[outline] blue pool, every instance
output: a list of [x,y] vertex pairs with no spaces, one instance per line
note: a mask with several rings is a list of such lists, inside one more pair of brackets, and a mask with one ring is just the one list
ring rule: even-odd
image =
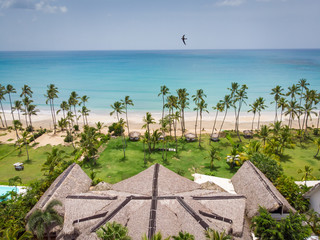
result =
[[13,190],[19,193],[19,188],[12,186],[5,186],[1,185],[0,188],[0,196],[4,195],[8,192]]

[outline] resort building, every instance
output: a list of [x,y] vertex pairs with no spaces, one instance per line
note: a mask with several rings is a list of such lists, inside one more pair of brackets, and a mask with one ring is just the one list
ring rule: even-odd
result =
[[28,216],[36,209],[44,209],[47,203],[54,199],[60,200],[63,206],[58,209],[59,213],[64,216],[64,224],[62,228],[52,228],[52,237],[59,239],[98,239],[96,232],[99,228],[108,222],[117,222],[128,227],[129,235],[134,239],[140,240],[145,233],[149,240],[156,232],[160,231],[163,237],[177,235],[179,231],[186,231],[195,236],[197,240],[205,239],[204,230],[210,228],[232,235],[234,239],[251,239],[250,226],[250,219],[258,213],[259,205],[267,208],[270,212],[280,215],[294,210],[272,184],[251,162],[247,161],[238,171],[231,180],[234,190],[230,186],[226,189],[215,184],[207,183],[199,184],[183,177],[158,164],[154,165],[134,176],[113,185],[103,184],[92,189],[90,179],[78,165],[74,164],[64,171],[54,182],[31,211]]
[[303,195],[305,198],[309,199],[310,203],[310,207],[320,214],[320,183],[314,185],[310,190]]

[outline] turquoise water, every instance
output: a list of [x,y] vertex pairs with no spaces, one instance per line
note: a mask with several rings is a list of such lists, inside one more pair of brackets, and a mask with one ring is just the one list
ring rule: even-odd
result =
[[18,191],[19,192],[18,188],[11,186],[0,186],[0,196],[4,195],[8,192],[14,190],[14,191]]
[[[75,91],[80,95],[86,95],[90,97],[88,107],[95,112],[103,111],[110,109],[110,104],[129,95],[133,100],[135,105],[132,109],[136,111],[161,111],[162,99],[157,96],[161,85],[167,85],[173,94],[177,88],[187,88],[191,96],[195,93],[196,89],[202,88],[207,95],[210,108],[228,92],[227,88],[234,82],[248,85],[248,104],[254,101],[256,97],[262,96],[268,99],[268,104],[273,100],[269,93],[277,84],[286,88],[302,78],[306,78],[313,89],[320,90],[320,49],[315,50],[196,50],[174,51],[77,51],[45,52],[0,52],[0,81],[2,85],[11,84],[16,88],[19,94],[13,95],[13,100],[18,99],[23,85],[28,84],[34,92],[34,100],[40,109],[49,109],[45,104],[44,96],[47,84],[54,83],[59,89],[59,98],[57,103],[67,99],[71,91]],[[270,111],[274,110],[270,106]]]

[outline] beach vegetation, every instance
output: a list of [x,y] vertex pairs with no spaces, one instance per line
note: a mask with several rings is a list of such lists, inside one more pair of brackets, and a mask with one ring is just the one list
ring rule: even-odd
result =
[[177,236],[172,236],[172,239],[175,240],[193,240],[196,238],[191,234],[189,233],[184,231],[180,231]]
[[97,231],[97,234],[100,239],[105,240],[130,240],[131,238],[128,234],[128,228],[116,222],[108,222]]
[[[1,122],[3,127],[8,128],[7,122],[5,114],[3,107],[2,101],[5,100],[5,96],[6,92],[5,86],[2,86],[0,83],[0,104],[3,116],[3,120],[1,117]],[[4,119],[4,123],[3,121]]]
[[221,232],[219,232],[210,228],[205,231],[205,236],[207,240],[231,240],[232,238],[231,236],[225,233],[225,231]]

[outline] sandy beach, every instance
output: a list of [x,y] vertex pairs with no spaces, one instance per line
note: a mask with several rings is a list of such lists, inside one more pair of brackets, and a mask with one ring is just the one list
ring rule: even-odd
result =
[[[49,144],[54,145],[65,144],[63,140],[66,134],[65,132],[57,131],[57,133],[50,132],[43,135],[36,140],[36,142],[40,143],[35,146],[40,147]],[[107,133],[108,128],[113,122],[117,122],[117,119],[115,115],[111,116],[108,114],[99,114],[93,113],[88,116],[89,125],[94,126],[99,121],[104,123],[103,133]],[[144,113],[129,112],[128,114],[130,131],[137,131],[143,133],[146,129],[142,129]],[[53,126],[51,116],[47,113],[40,113],[38,115],[33,117],[33,124],[35,128],[45,128],[49,130],[53,130]],[[202,130],[202,134],[211,134],[215,117],[215,113],[206,114],[203,115]],[[240,126],[239,128],[241,131],[251,129],[253,114],[247,113],[241,113],[240,118]],[[186,126],[187,132],[194,132],[196,115],[196,112],[188,112],[185,114]],[[11,143],[15,142],[16,134],[14,131],[6,132],[8,131],[0,130],[0,142],[5,143]],[[233,112],[229,112],[226,117],[222,130],[230,130],[234,129],[235,117]],[[265,112],[261,114],[260,125],[269,125],[273,123],[274,119],[274,112]],[[152,115],[157,123],[151,125],[151,130],[159,129],[160,125],[158,124],[162,114],[154,112]],[[216,130],[219,130],[225,113],[219,113],[216,124]],[[314,117],[313,120],[308,122],[308,126],[316,126],[318,118]],[[258,116],[256,115],[255,121],[252,129],[257,129]],[[181,126],[178,122],[177,135],[181,135]],[[81,128],[84,125],[81,117],[78,122]],[[294,120],[293,127],[298,129],[298,122]],[[288,124],[288,117],[283,117],[284,124]],[[7,115],[8,124],[10,125],[11,119],[9,115]],[[199,131],[200,123],[198,122],[197,132]],[[119,117],[125,118],[125,114],[123,114]],[[58,115],[59,120],[61,116]],[[22,121],[23,125],[24,127],[24,121]],[[7,135],[4,135],[5,131]],[[126,134],[127,136],[127,129]]]

